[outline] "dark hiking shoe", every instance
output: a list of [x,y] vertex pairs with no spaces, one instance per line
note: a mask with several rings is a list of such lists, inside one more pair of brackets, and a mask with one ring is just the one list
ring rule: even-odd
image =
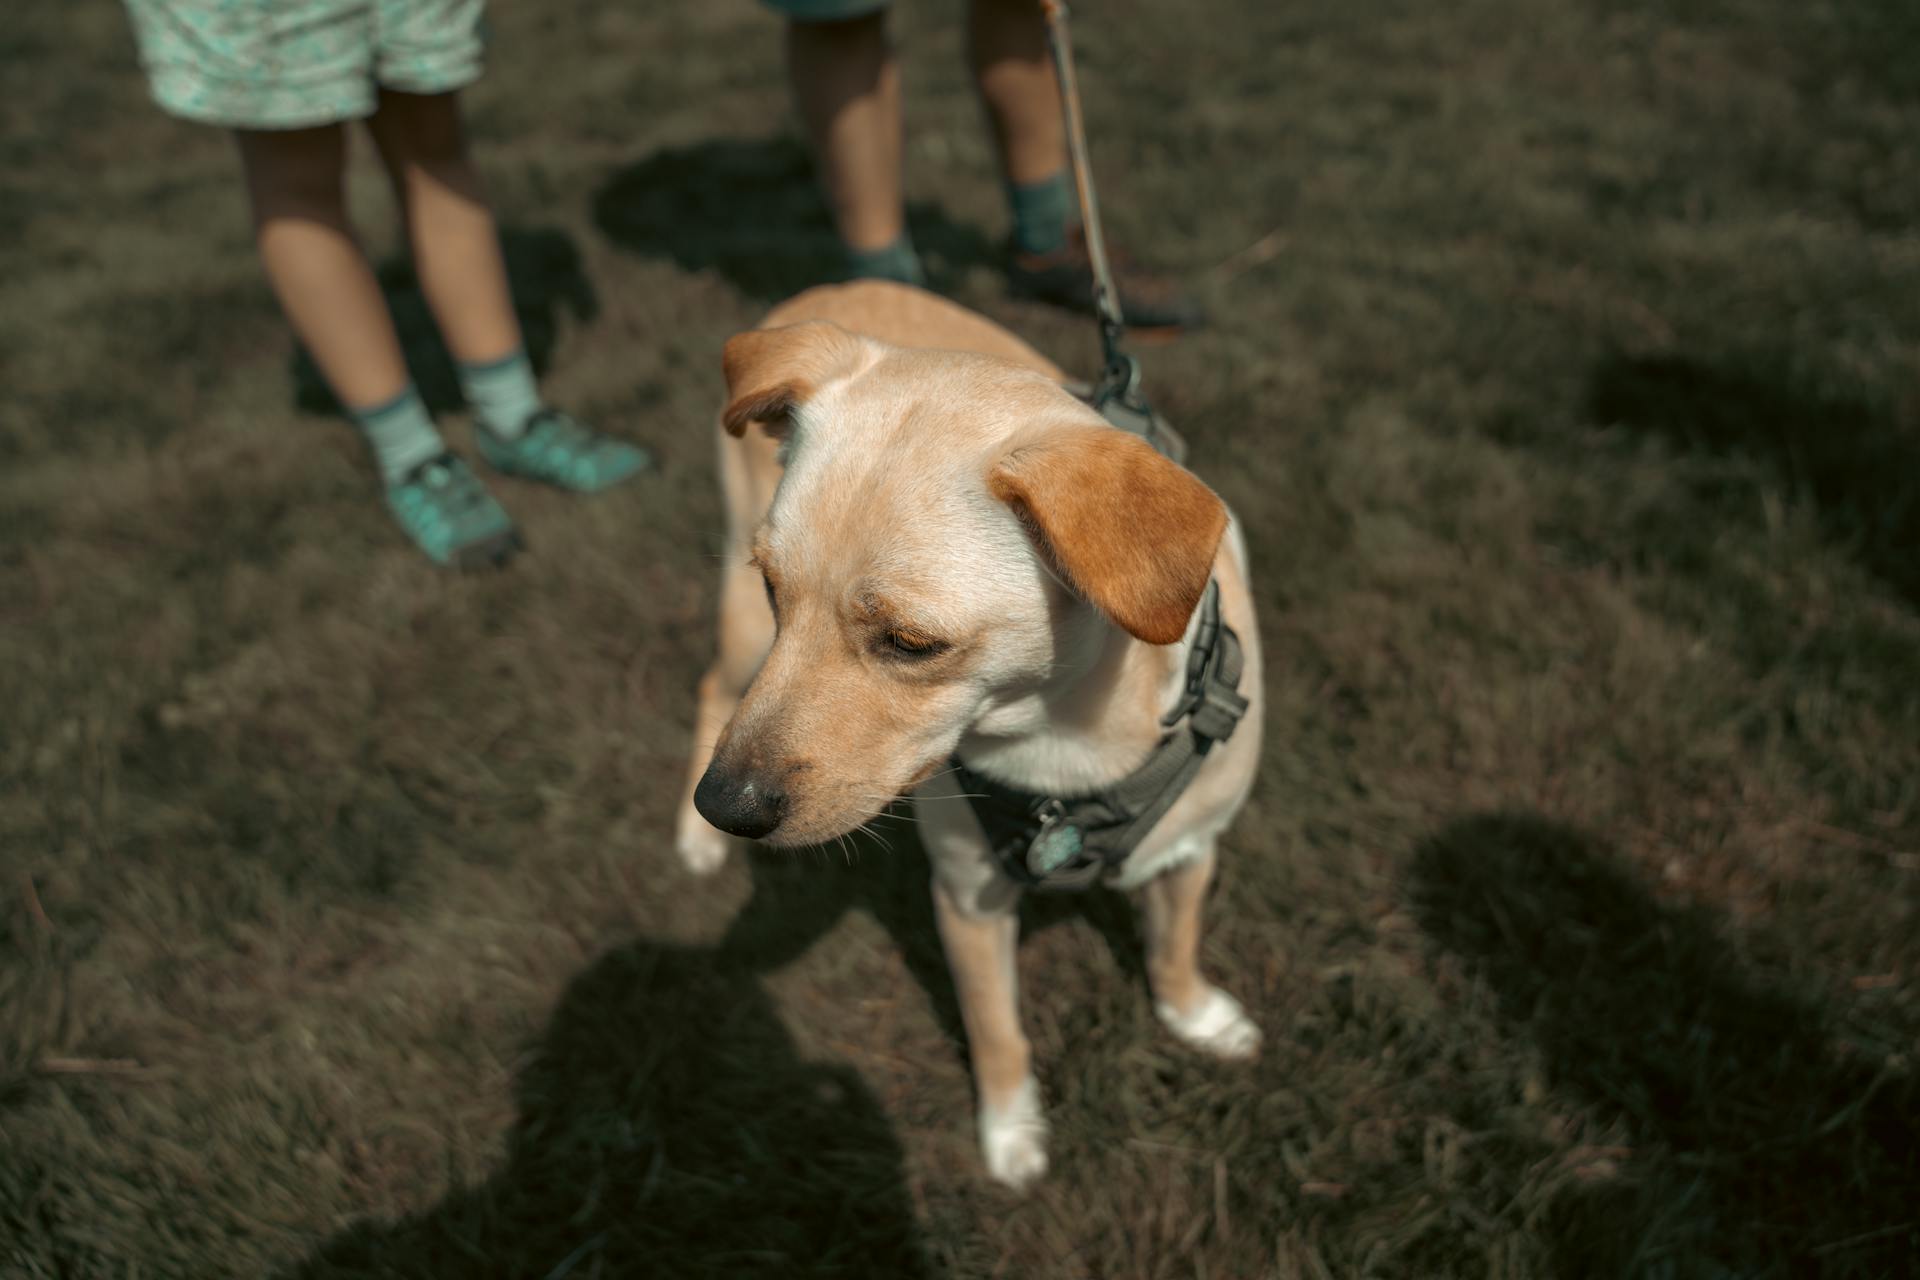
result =
[[[1083,231],[1075,227],[1065,245],[1049,254],[1010,253],[1007,275],[1011,292],[1018,297],[1025,297],[1089,315],[1094,314],[1094,274]],[[1108,256],[1127,328],[1144,336],[1161,335],[1170,337],[1205,325],[1205,310],[1170,278],[1139,268],[1109,248]]]

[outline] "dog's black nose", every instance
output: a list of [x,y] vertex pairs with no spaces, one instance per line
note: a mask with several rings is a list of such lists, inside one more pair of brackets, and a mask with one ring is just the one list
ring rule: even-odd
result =
[[716,764],[710,764],[696,788],[694,798],[696,809],[712,825],[733,835],[757,839],[769,833],[779,825],[786,811],[787,797],[782,787],[768,775],[754,771],[736,772],[722,769]]

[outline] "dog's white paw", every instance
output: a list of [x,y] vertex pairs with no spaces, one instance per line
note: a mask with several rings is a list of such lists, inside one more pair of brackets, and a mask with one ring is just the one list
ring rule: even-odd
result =
[[1237,1000],[1223,991],[1209,986],[1206,995],[1191,1013],[1182,1015],[1169,1004],[1156,1003],[1155,1010],[1162,1022],[1183,1042],[1201,1051],[1222,1059],[1241,1060],[1253,1057],[1258,1050],[1263,1035]]
[[1048,1126],[1041,1108],[1036,1082],[1029,1076],[1006,1104],[997,1108],[981,1105],[978,1118],[982,1151],[989,1174],[997,1181],[1014,1189],[1023,1188],[1044,1175],[1049,1167],[1046,1146]]
[[676,848],[685,867],[695,876],[707,876],[719,870],[737,842],[735,838],[713,827],[697,816],[681,821],[676,841]]

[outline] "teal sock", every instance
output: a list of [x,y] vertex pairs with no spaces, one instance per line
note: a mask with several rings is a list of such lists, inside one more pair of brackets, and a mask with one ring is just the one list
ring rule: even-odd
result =
[[1064,169],[1051,177],[1032,184],[1007,184],[1006,190],[1013,219],[1013,236],[1016,250],[1028,254],[1049,254],[1065,246],[1070,228],[1074,225],[1075,194],[1068,173]]
[[925,275],[920,259],[908,233],[904,231],[892,244],[876,250],[861,250],[848,247],[846,251],[849,271],[856,279],[885,279],[918,286],[925,284]]
[[504,439],[517,438],[524,430],[530,418],[544,407],[530,363],[523,349],[496,360],[475,364],[460,364],[458,373],[463,393],[477,420],[491,434]]
[[416,389],[410,384],[399,395],[382,404],[348,411],[369,443],[384,482],[391,486],[421,464],[445,452],[445,445]]

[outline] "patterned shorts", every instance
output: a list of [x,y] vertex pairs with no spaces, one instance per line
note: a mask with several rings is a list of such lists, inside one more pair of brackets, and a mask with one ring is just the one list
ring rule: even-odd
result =
[[125,0],[155,101],[169,113],[189,120],[236,128],[265,130],[310,127],[366,117],[375,112],[377,88],[424,94],[449,92],[471,84],[481,75],[484,0]]

